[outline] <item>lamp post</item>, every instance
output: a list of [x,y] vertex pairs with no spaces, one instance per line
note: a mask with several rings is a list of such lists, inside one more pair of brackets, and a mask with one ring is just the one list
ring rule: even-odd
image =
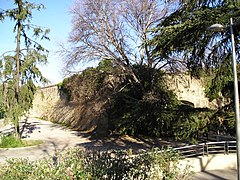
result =
[[[240,180],[240,141],[240,126],[239,117],[239,96],[238,87],[237,70],[236,53],[235,49],[235,45],[233,29],[233,20],[234,19],[230,18],[230,30],[231,36],[232,54],[233,71],[234,81],[234,94],[235,112],[236,130],[236,137],[237,155],[237,166],[238,176],[238,180]],[[226,28],[223,25],[219,24],[214,24],[208,28],[209,30],[217,32],[222,31]]]

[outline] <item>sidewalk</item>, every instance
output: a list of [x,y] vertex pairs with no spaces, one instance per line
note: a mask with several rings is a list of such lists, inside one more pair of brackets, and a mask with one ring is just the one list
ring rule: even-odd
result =
[[237,180],[237,170],[213,170],[211,171],[206,171],[197,173],[193,176],[192,180]]

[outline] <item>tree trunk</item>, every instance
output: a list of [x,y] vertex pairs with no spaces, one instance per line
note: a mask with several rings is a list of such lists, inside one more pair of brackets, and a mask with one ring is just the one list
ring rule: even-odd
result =
[[[15,101],[16,105],[15,103],[16,108],[18,108],[19,98],[19,79],[20,71],[19,73],[20,65],[20,48],[21,38],[20,40],[21,36],[21,23],[20,18],[17,23],[17,40],[16,55],[16,59],[15,57],[16,63],[16,69],[14,81],[15,83]],[[13,117],[15,122],[14,123],[15,129],[15,133],[17,138],[21,138],[20,137],[19,120],[18,117]],[[19,13],[21,10],[21,8],[19,4]]]
[[16,121],[15,119],[14,127],[15,125],[14,129],[15,127],[15,138],[17,139],[21,139],[20,130],[19,122],[18,117]]
[[16,56],[16,66],[15,81],[15,97],[16,103],[18,103],[19,89],[19,74],[20,58],[20,39],[21,27],[19,22],[18,24],[17,40]]

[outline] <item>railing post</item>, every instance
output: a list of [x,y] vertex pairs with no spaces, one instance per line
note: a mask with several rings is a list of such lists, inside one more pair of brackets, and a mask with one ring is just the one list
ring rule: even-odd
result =
[[208,144],[206,142],[206,149],[207,151],[206,152],[208,157]]
[[228,145],[226,140],[224,143],[224,154],[227,154],[227,149]]
[[205,148],[204,143],[203,144],[203,157],[204,155]]
[[227,156],[229,153],[229,143],[230,142],[226,141],[226,152]]

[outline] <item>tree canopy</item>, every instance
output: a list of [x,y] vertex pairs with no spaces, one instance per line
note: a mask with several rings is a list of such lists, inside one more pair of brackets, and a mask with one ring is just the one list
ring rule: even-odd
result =
[[212,93],[216,95],[232,78],[231,67],[231,38],[229,28],[222,32],[209,32],[208,27],[217,23],[229,27],[229,20],[232,16],[235,24],[234,29],[236,44],[236,49],[237,57],[239,57],[240,50],[239,45],[239,18],[240,12],[239,3],[233,0],[195,0],[193,1],[181,1],[178,9],[159,23],[154,32],[154,37],[150,42],[154,48],[152,53],[164,61],[167,59],[173,62],[177,62],[181,61],[180,66],[171,66],[175,69],[179,69],[189,70],[194,75],[199,75],[199,71],[204,70],[214,70],[219,76],[214,80],[218,81],[214,84],[219,84],[218,90]]
[[[217,129],[222,132],[226,131],[228,133],[232,134],[233,122],[233,83],[232,62],[231,35],[229,27],[230,23],[230,18],[233,18],[234,22],[233,28],[235,41],[237,60],[240,56],[239,36],[240,5],[239,1],[231,0],[195,0],[191,1],[185,0],[187,1],[180,1],[179,7],[172,13],[160,22],[153,31],[153,39],[149,42],[153,48],[152,54],[158,58],[163,62],[167,60],[172,64],[171,70],[182,70],[190,72],[190,74],[196,77],[201,77],[204,72],[210,80],[206,87],[206,93],[210,100],[216,99],[223,102],[223,96],[232,100],[226,106],[221,108],[216,112],[204,119],[209,119],[208,126],[209,130],[218,127]],[[216,23],[221,24],[227,28],[221,32],[210,32],[207,28]],[[190,122],[195,122],[188,119],[186,119],[186,128]],[[210,124],[214,124],[212,127],[209,127]],[[184,134],[187,130],[185,128]],[[177,64],[174,62],[180,62]]]

